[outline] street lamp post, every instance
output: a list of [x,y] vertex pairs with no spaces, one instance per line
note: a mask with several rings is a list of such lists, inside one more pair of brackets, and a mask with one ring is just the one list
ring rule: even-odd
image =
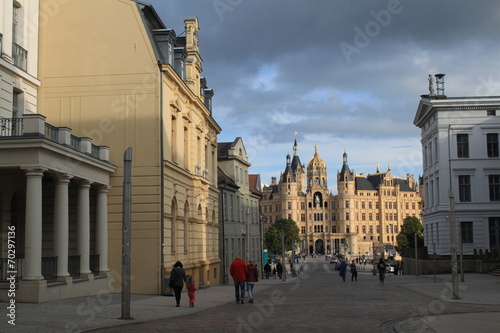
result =
[[414,239],[415,245],[414,244],[415,252],[415,275],[418,276],[418,259],[417,242],[417,234],[415,231],[414,235]]
[[284,236],[284,232],[282,229],[281,233],[282,249],[282,265],[283,269],[282,280],[285,281],[285,249]]

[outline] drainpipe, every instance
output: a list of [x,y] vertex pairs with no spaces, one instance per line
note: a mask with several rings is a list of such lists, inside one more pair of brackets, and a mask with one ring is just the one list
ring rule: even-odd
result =
[[158,61],[159,75],[159,89],[160,127],[160,161],[161,159],[160,168],[160,196],[160,230],[161,258],[161,277],[160,281],[161,287],[161,293],[163,293],[165,289],[165,277],[164,279],[165,271],[164,240],[164,146],[163,123],[163,87],[162,83],[163,76],[162,65],[160,61]]

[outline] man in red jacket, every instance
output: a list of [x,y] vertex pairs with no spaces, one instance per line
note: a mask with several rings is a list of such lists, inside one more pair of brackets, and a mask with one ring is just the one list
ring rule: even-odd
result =
[[239,258],[241,257],[237,256],[233,262],[230,266],[230,273],[234,281],[235,289],[236,303],[239,304],[239,303],[244,304],[244,303],[246,276],[248,272],[248,268],[244,261]]

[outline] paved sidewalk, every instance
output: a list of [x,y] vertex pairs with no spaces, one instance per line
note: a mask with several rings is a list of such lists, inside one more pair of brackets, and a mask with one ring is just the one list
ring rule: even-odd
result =
[[[500,277],[487,274],[480,274],[470,273],[465,275],[464,282],[460,282],[460,275],[458,279],[458,293],[459,299],[453,299],[453,287],[451,275],[437,275],[434,283],[434,276],[426,276],[416,277],[422,282],[400,285],[400,287],[422,294],[429,296],[435,299],[428,307],[422,310],[423,313],[417,318],[410,318],[394,325],[394,330],[399,333],[422,332],[437,332],[441,333],[452,332],[474,332],[479,331],[483,333],[494,332],[500,332]],[[491,305],[492,312],[461,314],[440,314],[444,309],[448,302]]]
[[[188,307],[188,297],[186,291],[182,294],[180,307],[175,307],[175,297],[143,295],[131,295],[131,303],[130,316],[134,319],[130,320],[121,320],[121,294],[110,294],[36,304],[26,303],[16,303],[16,317],[15,326],[9,325],[7,321],[6,312],[7,303],[0,303],[3,315],[0,324],[0,332],[38,332],[42,333],[67,332],[83,332],[99,328],[135,323],[186,315],[235,301],[235,292],[233,283],[226,286],[212,286],[205,289],[197,290],[195,308]],[[260,280],[255,287],[254,293],[256,294],[278,283],[287,283],[280,280],[279,279]]]
[[[0,323],[0,332],[83,332],[95,329],[187,315],[224,304],[235,302],[234,286],[232,284],[225,286],[214,286],[197,291],[195,307],[189,308],[187,293],[182,293],[181,307],[177,308],[173,297],[142,295],[131,295],[131,312],[132,320],[121,320],[121,294],[103,295],[37,304],[16,303],[16,325],[12,326],[7,323],[7,303],[0,303],[3,313]],[[435,283],[433,276],[401,276],[393,280],[398,287],[426,295],[435,299],[427,305],[427,314],[393,323],[391,330],[401,333],[420,332],[463,332],[476,331],[479,327],[481,332],[498,332],[500,324],[500,277],[484,274],[465,274],[465,282],[460,283],[460,300],[452,299],[451,275],[438,275]],[[456,302],[491,305],[491,312],[468,314],[442,314],[448,302]],[[287,283],[277,279],[260,280],[255,287],[256,294],[275,285]],[[294,279],[289,277],[288,282]]]

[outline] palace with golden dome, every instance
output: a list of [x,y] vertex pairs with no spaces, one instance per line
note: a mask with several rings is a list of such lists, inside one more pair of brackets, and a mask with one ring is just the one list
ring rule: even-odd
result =
[[301,163],[298,152],[299,148],[295,139],[292,158],[287,154],[285,169],[278,182],[274,176],[270,185],[264,187],[261,203],[261,214],[265,219],[265,229],[276,220],[284,218],[295,220],[300,230],[301,244],[295,249],[307,254],[338,254],[356,257],[371,257],[374,253],[391,255],[404,219],[408,216],[420,216],[422,208],[422,200],[417,182],[410,173],[404,178],[393,176],[389,168],[385,173],[378,170],[373,174],[357,174],[348,167],[347,153],[343,153],[343,163],[341,171],[337,173],[337,194],[333,195],[328,187],[327,165],[319,155],[316,145],[314,156],[308,163],[307,168]]

